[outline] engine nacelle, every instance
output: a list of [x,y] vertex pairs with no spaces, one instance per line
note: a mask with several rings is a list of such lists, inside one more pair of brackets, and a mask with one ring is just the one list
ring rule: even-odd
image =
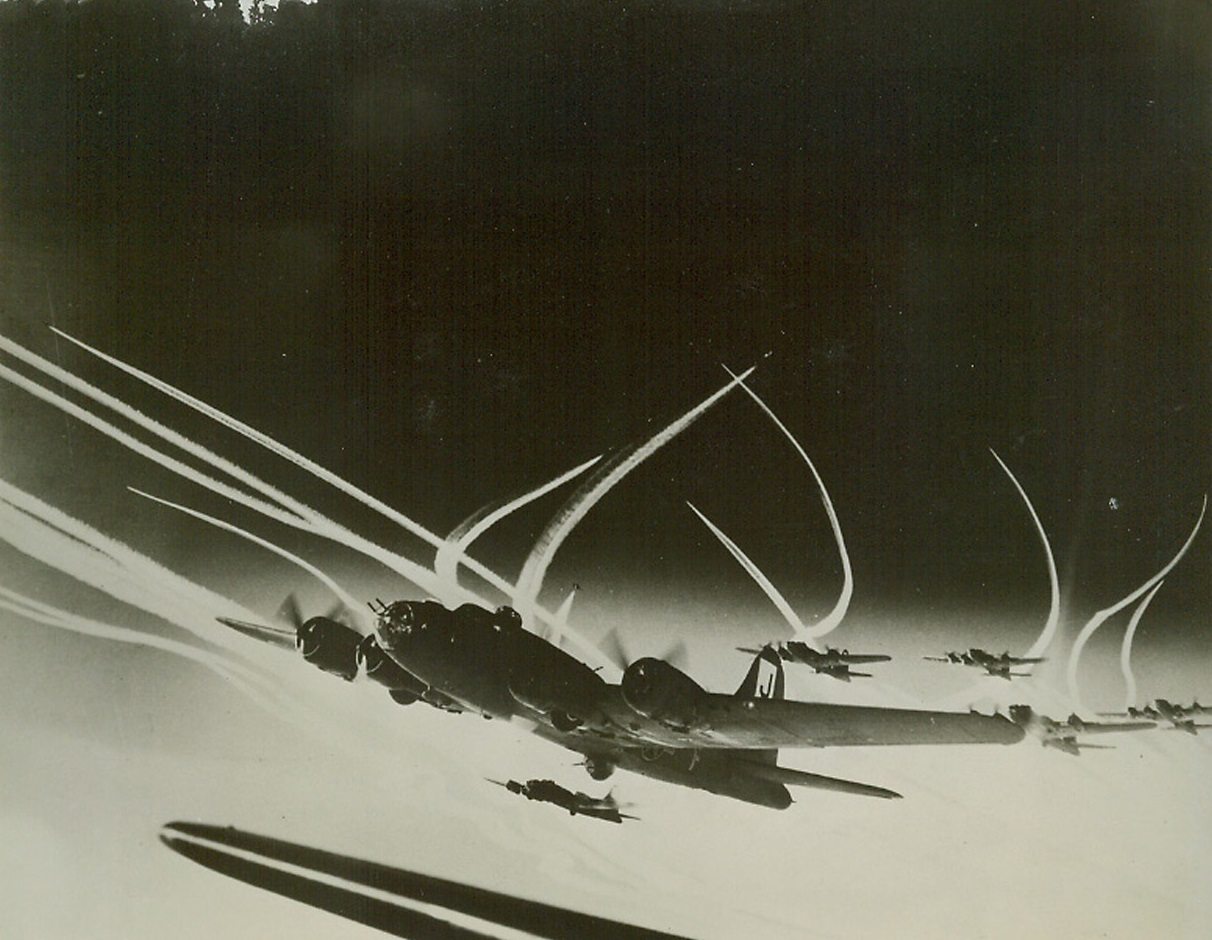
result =
[[555,646],[518,628],[509,629],[507,624],[501,635],[501,650],[508,662],[508,689],[514,700],[528,708],[547,716],[555,728],[562,732],[570,732],[580,726],[596,712],[606,688],[604,680],[589,666]]
[[357,675],[358,667],[357,649],[363,638],[357,631],[328,617],[316,616],[299,625],[296,634],[296,646],[308,662],[326,672],[350,681]]
[[654,658],[642,658],[634,662],[625,670],[621,684],[622,697],[632,709],[643,716],[679,730],[687,730],[701,723],[703,710],[709,694],[688,675],[665,661]]
[[384,651],[373,634],[362,639],[358,645],[356,655],[357,663],[371,681],[382,686],[392,693],[393,699],[400,702],[402,698],[414,701],[422,697],[428,689],[428,685],[402,667]]

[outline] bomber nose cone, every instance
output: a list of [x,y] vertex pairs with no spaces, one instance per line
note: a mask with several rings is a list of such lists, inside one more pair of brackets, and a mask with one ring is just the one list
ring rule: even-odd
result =
[[398,647],[412,631],[415,619],[413,614],[412,605],[404,601],[398,601],[390,605],[379,614],[377,623],[376,632],[379,642],[384,649],[392,649]]

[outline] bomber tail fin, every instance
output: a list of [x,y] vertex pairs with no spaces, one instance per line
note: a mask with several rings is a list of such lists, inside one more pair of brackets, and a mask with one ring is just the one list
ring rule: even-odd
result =
[[[738,699],[770,698],[780,700],[785,697],[785,676],[781,658],[771,645],[764,645],[757,653],[745,677],[734,694]],[[762,665],[763,661],[774,669],[765,686],[758,686],[762,678]]]

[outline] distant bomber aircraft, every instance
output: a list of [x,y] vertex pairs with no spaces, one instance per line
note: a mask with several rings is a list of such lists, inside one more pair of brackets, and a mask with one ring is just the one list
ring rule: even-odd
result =
[[580,791],[574,792],[549,779],[533,779],[523,783],[513,780],[503,783],[494,780],[489,782],[496,783],[515,794],[525,796],[528,800],[551,803],[567,810],[570,815],[584,815],[620,824],[625,819],[634,819],[638,817],[622,813],[618,804],[611,793],[601,798],[594,798]]
[[[773,649],[783,661],[804,664],[815,670],[816,674],[824,674],[843,681],[848,681],[853,677],[870,677],[871,673],[852,672],[850,666],[890,661],[891,657],[884,654],[852,654],[846,649],[839,650],[829,646],[822,652],[801,641],[790,641],[766,646]],[[757,655],[758,649],[738,647],[739,651]]]
[[[377,632],[365,636],[333,616],[305,619],[289,604],[294,630],[220,618],[227,626],[282,647],[295,647],[316,667],[350,681],[359,672],[386,688],[398,704],[422,702],[453,712],[465,711],[503,720],[522,719],[537,735],[581,755],[591,777],[603,781],[619,768],[660,780],[780,810],[792,804],[787,784],[891,799],[900,795],[881,787],[779,766],[779,747],[1016,743],[1024,732],[1004,716],[790,701],[785,699],[782,660],[770,648],[760,651],[735,694],[711,693],[666,660],[648,657],[627,664],[619,683],[607,682],[592,668],[549,641],[525,629],[518,613],[508,606],[492,611],[470,603],[451,611],[434,600],[372,604],[377,620]],[[758,689],[764,665],[776,671],[768,687]]]
[[1124,715],[1134,718],[1168,722],[1172,730],[1180,730],[1193,735],[1198,734],[1198,729],[1212,727],[1210,723],[1197,723],[1194,718],[1212,713],[1212,707],[1204,706],[1195,701],[1189,706],[1178,705],[1160,698],[1140,708],[1130,706],[1125,713],[1109,713],[1107,714]]
[[1037,713],[1028,705],[1012,705],[1009,709],[1010,718],[1028,733],[1037,737],[1045,747],[1051,747],[1073,756],[1080,756],[1080,749],[1108,747],[1104,745],[1092,745],[1077,740],[1077,734],[1093,734],[1144,730],[1157,726],[1154,721],[1140,721],[1113,723],[1088,722],[1073,713],[1065,721],[1058,721],[1047,716]]
[[1009,680],[1016,677],[1028,677],[1030,673],[1016,673],[1011,671],[1014,666],[1035,664],[1045,662],[1044,658],[1036,657],[1014,657],[1007,651],[999,655],[977,648],[972,648],[966,651],[951,651],[940,657],[927,656],[922,658],[932,661],[966,665],[984,669],[989,675]]

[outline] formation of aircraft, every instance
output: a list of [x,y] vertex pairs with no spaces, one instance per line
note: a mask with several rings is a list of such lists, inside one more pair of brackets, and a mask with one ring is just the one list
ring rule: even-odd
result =
[[[739,688],[732,695],[707,691],[686,673],[661,658],[643,657],[627,665],[619,682],[607,682],[595,669],[524,627],[521,616],[509,606],[492,611],[470,603],[451,610],[431,599],[373,603],[376,631],[365,636],[333,615],[305,619],[288,603],[293,630],[221,618],[230,627],[282,647],[294,647],[314,666],[348,681],[360,673],[386,688],[398,704],[422,702],[451,712],[464,711],[504,720],[522,719],[541,737],[580,755],[591,778],[604,781],[617,769],[771,808],[784,809],[792,803],[788,785],[883,798],[899,798],[899,793],[882,787],[779,766],[778,749],[836,746],[1014,743],[1022,739],[1024,730],[1004,716],[792,701],[785,698],[782,658],[768,647],[759,651]],[[762,687],[761,674],[771,668],[774,676]]]
[[524,783],[514,780],[503,782],[491,780],[512,793],[525,797],[529,800],[550,803],[567,810],[570,815],[583,815],[621,824],[624,819],[636,819],[637,817],[623,813],[612,793],[602,797],[593,797],[579,791],[574,792],[549,779],[531,779]]
[[1203,715],[1212,714],[1212,707],[1200,705],[1196,700],[1189,707],[1172,703],[1165,699],[1159,698],[1139,708],[1130,706],[1124,713],[1110,713],[1140,719],[1146,719],[1156,722],[1166,721],[1170,728],[1194,735],[1198,734],[1198,729],[1212,727],[1212,723],[1197,723],[1196,718]]
[[1156,726],[1156,722],[1151,720],[1112,723],[1087,721],[1074,714],[1062,721],[1037,713],[1029,705],[1012,705],[1009,709],[1010,718],[1026,732],[1038,738],[1045,747],[1051,747],[1073,756],[1079,756],[1082,749],[1109,747],[1078,741],[1077,734],[1097,734],[1146,730]]
[[[871,677],[871,673],[853,672],[851,666],[891,661],[891,656],[883,654],[852,654],[846,649],[837,649],[829,646],[823,651],[815,649],[805,642],[792,640],[768,645],[783,661],[807,665],[818,674],[822,674],[847,682],[853,677]],[[739,651],[756,655],[760,650],[752,648],[738,647]]]
[[1022,672],[1018,673],[1011,671],[1016,666],[1037,664],[1046,661],[1041,657],[1021,657],[1013,656],[1007,651],[1000,654],[994,654],[979,648],[972,648],[965,651],[951,651],[941,656],[922,657],[927,660],[983,668],[989,675],[1005,679],[1028,677],[1029,673]]

